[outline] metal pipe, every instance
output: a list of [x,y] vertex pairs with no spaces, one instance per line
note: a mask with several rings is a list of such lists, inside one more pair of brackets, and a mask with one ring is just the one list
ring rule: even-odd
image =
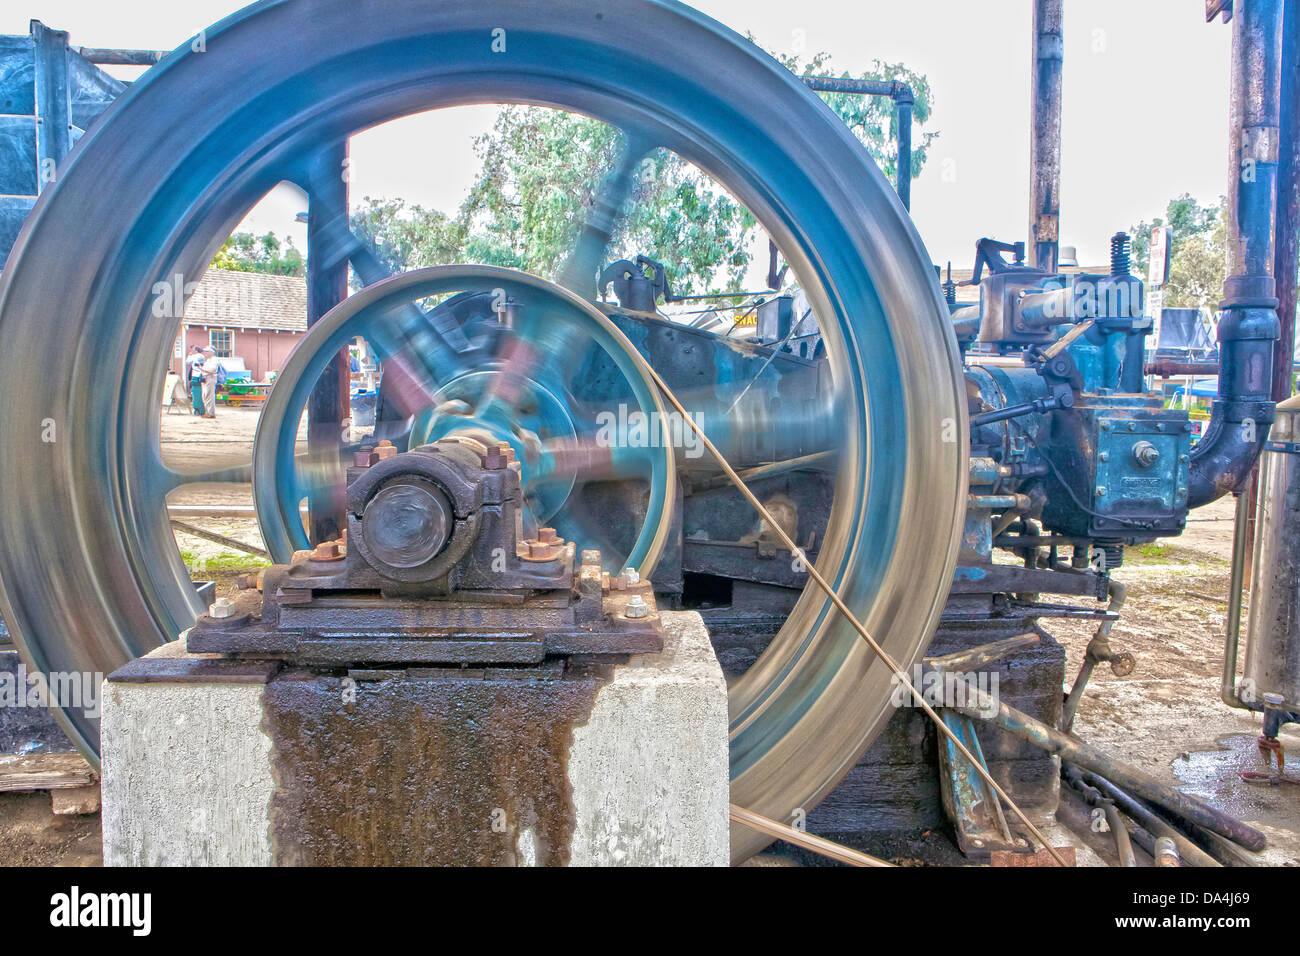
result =
[[896,191],[905,209],[910,209],[910,194],[912,161],[911,136],[912,114],[915,101],[913,92],[910,86],[900,81],[880,81],[857,79],[847,77],[803,76],[799,78],[814,91],[819,92],[892,97],[894,102],[897,137],[896,174]]
[[1117,613],[1123,605],[1126,597],[1126,587],[1111,577],[1108,581],[1108,612],[1116,612],[1116,616],[1104,619],[1087,646],[1084,660],[1063,706],[1061,724],[1061,730],[1069,734],[1084,690],[1096,665],[1103,661],[1116,661],[1120,656],[1111,651],[1108,639],[1117,617]]
[[1062,776],[1080,795],[1087,804],[1103,811],[1107,824],[1113,835],[1117,854],[1122,867],[1136,867],[1137,863],[1133,852],[1128,825],[1111,800],[1094,787],[1083,780],[1081,771],[1072,765],[1066,763],[1062,768]]
[[1221,347],[1219,390],[1206,431],[1192,450],[1188,492],[1188,507],[1199,507],[1241,487],[1254,467],[1273,418],[1272,369],[1274,346],[1280,334],[1274,278],[1273,224],[1278,167],[1282,14],[1281,0],[1237,0],[1233,22],[1229,139],[1231,176],[1227,229],[1229,275],[1225,282],[1218,336]]
[[1275,402],[1284,401],[1291,396],[1295,339],[1295,325],[1297,305],[1297,281],[1300,270],[1300,0],[1284,0],[1281,56],[1279,144],[1276,198],[1274,269],[1280,336],[1274,355],[1272,396]]
[[1122,866],[1128,868],[1136,867],[1137,865],[1127,827],[1112,801],[1103,806],[1108,825],[1114,835],[1117,852]]
[[1232,708],[1253,709],[1243,702],[1237,693],[1236,680],[1242,606],[1242,591],[1248,534],[1247,529],[1250,510],[1250,495],[1240,491],[1236,496],[1237,500],[1234,517],[1234,532],[1230,571],[1228,607],[1225,629],[1224,663],[1221,681],[1221,699]]
[[968,685],[966,705],[957,709],[979,719],[990,719],[1005,730],[1049,752],[1118,784],[1126,790],[1151,802],[1168,808],[1180,816],[1221,835],[1253,851],[1260,851],[1267,843],[1262,833],[1195,798],[1164,785],[1149,775],[1057,730],[1002,702],[996,701],[972,682]]
[[1162,819],[1141,802],[1104,777],[1084,771],[1079,771],[1082,779],[1095,788],[1155,837],[1172,841],[1176,847],[1180,857],[1193,867],[1217,867],[1222,865],[1169,823]]
[[1033,0],[1030,160],[1030,217],[1028,233],[1031,264],[1052,275],[1058,270],[1063,59],[1063,0]]
[[1181,857],[1176,842],[1169,837],[1158,837],[1155,842],[1156,853],[1155,858],[1157,867],[1177,868],[1182,865]]
[[1174,360],[1161,359],[1146,363],[1144,371],[1148,375],[1167,377],[1182,375],[1217,375],[1219,371],[1219,362],[1181,362]]

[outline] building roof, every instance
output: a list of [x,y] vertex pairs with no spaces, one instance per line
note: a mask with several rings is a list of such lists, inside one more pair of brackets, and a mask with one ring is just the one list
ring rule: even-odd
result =
[[187,301],[183,319],[186,324],[229,328],[302,332],[306,331],[307,300],[305,279],[299,277],[275,275],[262,273],[209,269]]

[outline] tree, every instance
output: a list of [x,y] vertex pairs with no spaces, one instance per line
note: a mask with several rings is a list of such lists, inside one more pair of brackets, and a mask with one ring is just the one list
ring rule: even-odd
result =
[[[354,230],[376,243],[376,251],[394,271],[460,261],[510,266],[554,278],[571,248],[622,148],[621,134],[612,126],[580,115],[538,107],[504,106],[491,130],[474,143],[483,166],[455,218],[396,200],[370,200],[352,218]],[[624,219],[608,250],[608,260],[643,254],[664,263],[675,292],[685,293],[739,291],[751,259],[756,222],[751,214],[704,172],[671,152],[660,148],[641,161]],[[897,175],[893,106],[887,98],[829,94],[824,96],[890,178]],[[915,92],[914,121],[919,126],[929,121],[932,98],[927,80],[899,65],[877,61],[862,79],[905,80]],[[795,73],[816,74],[826,70],[828,55],[821,53],[804,62],[796,57],[779,57]],[[911,175],[919,175],[935,132],[915,137]]]
[[233,234],[225,241],[211,263],[211,268],[301,277],[305,275],[305,260],[290,238],[285,239],[283,245],[272,231],[259,237],[247,232]]
[[409,206],[401,200],[377,200],[366,196],[351,217],[352,230],[361,238],[369,241],[379,259],[393,273],[454,262],[461,253],[465,239],[463,228],[439,212],[413,204]]
[[1226,270],[1226,199],[1221,198],[1217,204],[1201,205],[1187,193],[1168,202],[1165,218],[1156,218],[1151,224],[1143,221],[1130,228],[1133,239],[1133,259],[1140,275],[1147,273],[1150,257],[1150,234],[1153,228],[1168,225],[1171,229],[1171,256],[1169,280],[1164,287],[1166,307],[1213,307],[1221,297]]
[[1214,204],[1200,205],[1188,192],[1168,201],[1165,218],[1157,217],[1150,223],[1143,220],[1129,229],[1132,239],[1132,260],[1142,275],[1148,271],[1150,252],[1150,236],[1153,228],[1168,225],[1172,230],[1171,256],[1176,255],[1182,244],[1190,238],[1211,232],[1222,218],[1223,198]]
[[1169,279],[1165,286],[1165,304],[1170,307],[1215,308],[1223,294],[1223,286],[1227,271],[1226,258],[1226,217],[1220,210],[1216,210],[1211,225],[1198,233],[1184,236],[1182,240],[1171,243],[1173,250]]

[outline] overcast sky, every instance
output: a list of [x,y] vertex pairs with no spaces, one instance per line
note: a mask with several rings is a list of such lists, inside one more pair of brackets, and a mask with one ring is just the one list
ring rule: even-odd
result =
[[[800,37],[809,51],[827,51],[836,70],[863,71],[875,59],[901,61],[930,79],[935,108],[926,129],[939,131],[924,170],[913,186],[913,217],[935,261],[970,267],[977,238],[1023,239],[1027,227],[1030,0],[696,0],[695,6],[770,49],[788,51]],[[1204,23],[1204,0],[1066,0],[1061,242],[1077,246],[1084,265],[1106,262],[1110,234],[1161,213],[1168,199],[1185,191],[1207,202],[1225,192],[1229,26]],[[491,108],[468,108],[408,119],[358,136],[353,140],[353,196],[399,197],[449,212],[459,205],[477,166],[469,141],[491,124]],[[30,17],[71,33],[73,45],[170,49],[244,4],[227,0],[5,0],[0,16],[0,33],[26,33]],[[287,192],[269,198],[251,216],[247,227],[292,235],[303,245],[303,229],[292,221],[302,202]],[[431,176],[425,151],[408,145],[436,141],[445,165]],[[663,37],[664,56],[671,56],[671,37]]]

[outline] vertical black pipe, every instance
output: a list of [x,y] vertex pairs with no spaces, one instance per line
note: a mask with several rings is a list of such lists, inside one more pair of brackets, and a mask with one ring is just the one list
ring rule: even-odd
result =
[[915,101],[912,89],[901,81],[864,80],[847,77],[834,77],[805,75],[798,78],[811,89],[818,92],[891,97],[895,105],[895,117],[897,136],[896,169],[896,190],[905,208],[910,209],[912,114]]
[[912,172],[911,148],[912,116],[914,101],[912,91],[904,86],[901,91],[895,94],[897,133],[896,191],[905,209],[910,210],[910,195]]
[[1030,159],[1030,215],[1029,228],[1030,264],[1052,274],[1058,269],[1063,58],[1063,0],[1033,0]]
[[1227,223],[1228,270],[1218,330],[1221,353],[1218,393],[1205,434],[1193,448],[1188,493],[1189,507],[1204,505],[1229,492],[1241,490],[1257,460],[1273,417],[1273,354],[1279,331],[1274,275],[1274,225],[1279,145],[1282,0],[1235,0],[1233,22],[1229,134],[1230,180]]
[[1295,324],[1297,308],[1297,282],[1300,269],[1300,0],[1285,0],[1283,14],[1280,93],[1280,114],[1274,274],[1280,332],[1279,342],[1274,352],[1272,396],[1275,402],[1285,401],[1292,393],[1292,370],[1295,348]]
[[[307,321],[309,327],[347,296],[348,262],[325,237],[329,235],[331,223],[341,217],[346,225],[348,211],[347,142],[321,151],[316,159],[317,167],[308,206]],[[342,438],[342,423],[349,413],[350,391],[350,367],[345,349],[330,361],[310,397],[308,407],[308,444],[310,461],[319,463],[337,458]],[[316,543],[338,538],[346,526],[344,489],[332,487],[315,490],[308,500],[311,542]]]

